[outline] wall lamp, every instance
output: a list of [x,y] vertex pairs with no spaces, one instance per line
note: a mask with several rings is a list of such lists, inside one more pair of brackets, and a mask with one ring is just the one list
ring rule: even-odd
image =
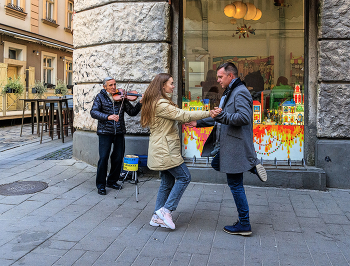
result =
[[65,56],[60,56],[60,60],[61,58],[64,62],[66,60]]
[[39,55],[39,51],[37,50],[33,50],[33,54],[34,53],[37,55]]

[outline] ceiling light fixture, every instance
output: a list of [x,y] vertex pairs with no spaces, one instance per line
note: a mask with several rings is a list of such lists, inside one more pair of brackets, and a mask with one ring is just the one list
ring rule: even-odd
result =
[[250,25],[248,28],[244,22],[244,20],[255,20],[255,21],[259,20],[262,16],[262,12],[260,9],[256,8],[254,4],[250,3],[244,3],[241,1],[237,1],[232,3],[225,6],[224,10],[224,14],[228,17],[232,18],[229,23],[233,24],[233,25],[237,23],[236,19],[243,19],[243,25],[237,28],[236,32],[232,35],[234,37],[235,34],[239,34],[239,38],[244,37],[242,38],[249,37],[249,33],[255,35],[255,29],[252,29]]
[[224,14],[228,17],[231,17],[235,19],[239,19],[243,18],[245,20],[258,20],[260,19],[262,15],[262,11],[260,9],[256,8],[254,4],[250,3],[244,3],[241,1],[237,1],[225,6],[224,10]]

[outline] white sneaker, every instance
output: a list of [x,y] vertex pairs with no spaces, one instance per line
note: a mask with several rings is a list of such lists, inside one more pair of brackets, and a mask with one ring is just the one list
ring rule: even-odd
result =
[[150,222],[149,223],[150,225],[156,227],[160,227],[158,226],[165,228],[170,228],[162,221],[164,220],[160,219],[158,215],[154,214],[152,217]]
[[267,174],[265,169],[261,164],[257,164],[259,165],[256,165],[257,174],[261,181],[266,182],[267,180]]
[[175,224],[173,222],[172,218],[171,211],[163,207],[156,211],[156,213],[159,217],[170,229],[174,230],[175,228]]

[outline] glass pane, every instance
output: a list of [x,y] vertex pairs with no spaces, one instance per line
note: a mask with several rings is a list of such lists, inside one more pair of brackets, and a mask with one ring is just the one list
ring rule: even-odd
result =
[[73,13],[68,13],[68,18],[66,19],[68,19],[67,23],[67,27],[70,28],[71,28],[72,14]]
[[68,67],[69,70],[73,70],[72,67],[72,63],[69,63],[69,69]]
[[[253,98],[254,144],[259,159],[270,160],[299,160],[303,159],[304,113],[304,21],[303,14],[304,4],[303,0],[294,0],[292,6],[286,7],[280,7],[274,6],[274,2],[267,0],[255,1],[256,7],[262,11],[262,17],[257,20],[246,20],[228,17],[224,13],[224,7],[232,2],[215,0],[208,1],[206,5],[198,0],[184,0],[184,7],[183,71],[182,108],[190,110],[211,109],[219,105],[223,90],[216,79],[216,68],[224,62],[232,62],[237,66],[239,78],[245,83]],[[188,157],[200,157],[202,145],[212,129],[191,129],[183,128],[183,156]],[[199,138],[203,143],[199,144]]]
[[47,66],[50,67],[52,66],[52,59],[51,58],[47,58]]
[[68,78],[67,85],[72,85],[73,84],[72,81],[72,72],[68,72]]
[[68,10],[71,11],[73,11],[73,3],[71,2],[69,2],[68,6]]
[[53,19],[53,4],[48,2],[47,3],[46,7],[47,9],[47,18],[49,19]]
[[47,72],[46,74],[47,70],[45,69],[44,68],[43,75],[44,83],[47,83]]
[[9,58],[12,59],[17,59],[17,54],[16,50],[12,49],[9,49]]
[[43,64],[45,68],[46,65],[46,57],[43,58]]
[[51,78],[52,74],[52,70],[48,69],[47,70],[47,83],[52,83],[52,76]]

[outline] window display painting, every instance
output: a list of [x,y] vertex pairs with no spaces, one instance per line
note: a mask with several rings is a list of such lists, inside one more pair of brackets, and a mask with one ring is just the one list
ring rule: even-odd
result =
[[[302,160],[303,156],[304,130],[304,126],[282,125],[254,125],[253,129],[254,135],[254,144],[255,150],[259,159],[268,160],[273,160],[276,158],[279,160]],[[189,128],[182,124],[182,153],[185,158],[193,158],[193,156],[200,159],[204,143],[211,133],[212,127],[202,128]]]
[[238,70],[238,74],[241,79],[245,82],[248,89],[252,92],[258,92],[272,88],[274,83],[274,56],[263,57],[261,56],[227,56],[223,57],[213,57],[213,69],[215,69],[220,65],[226,62],[232,62],[237,66]]
[[200,159],[204,144],[206,140],[209,136],[213,127],[197,128],[190,128],[184,125],[182,125],[182,155],[187,158],[193,158],[194,155],[195,157]]
[[253,128],[254,140],[254,144],[255,150],[259,159],[261,158],[265,160],[273,160],[276,158],[279,160],[302,160],[303,156],[304,132],[304,126],[282,125],[254,125]]

